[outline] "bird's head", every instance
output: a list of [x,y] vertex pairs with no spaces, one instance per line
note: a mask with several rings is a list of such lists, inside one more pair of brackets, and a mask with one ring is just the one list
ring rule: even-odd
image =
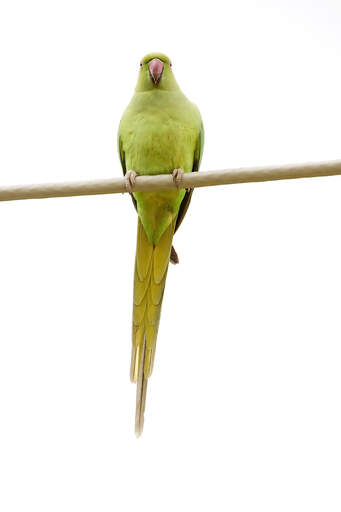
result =
[[169,58],[165,55],[161,53],[149,53],[140,61],[140,70],[136,90],[138,92],[158,89],[163,90],[176,90],[178,87],[172,69],[172,64]]

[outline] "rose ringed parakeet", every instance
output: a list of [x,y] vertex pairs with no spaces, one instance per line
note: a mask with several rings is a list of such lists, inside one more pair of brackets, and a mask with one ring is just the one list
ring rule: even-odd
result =
[[135,175],[151,175],[171,173],[176,184],[181,180],[182,172],[199,171],[204,139],[203,126],[199,110],[181,91],[174,77],[170,59],[162,53],[153,53],[145,56],[140,63],[140,69],[135,93],[124,113],[119,126],[118,141],[119,154],[128,189],[131,193],[138,216],[137,240],[134,281],[131,372],[131,380],[137,384],[135,430],[137,437],[141,434],[143,428],[147,381],[152,372],[161,307],[169,262],[178,263],[177,255],[172,245],[172,239],[186,212],[192,195],[192,191],[178,188],[148,192],[134,192]]

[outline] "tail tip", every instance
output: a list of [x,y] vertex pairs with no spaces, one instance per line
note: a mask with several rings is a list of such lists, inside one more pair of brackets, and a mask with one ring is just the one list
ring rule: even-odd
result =
[[141,437],[142,433],[143,430],[141,429],[136,429],[135,427],[135,435],[137,439]]
[[144,415],[142,415],[138,414],[135,420],[135,434],[138,439],[142,434],[143,432],[144,422]]

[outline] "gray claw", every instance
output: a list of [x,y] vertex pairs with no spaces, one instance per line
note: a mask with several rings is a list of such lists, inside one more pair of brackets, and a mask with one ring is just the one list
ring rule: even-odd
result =
[[178,169],[174,169],[172,173],[173,180],[177,188],[180,188],[182,181],[184,173],[183,169],[179,168]]
[[134,185],[135,187],[137,173],[135,171],[131,170],[130,170],[128,171],[127,171],[124,177],[125,178],[125,182],[126,188],[129,193],[133,193]]

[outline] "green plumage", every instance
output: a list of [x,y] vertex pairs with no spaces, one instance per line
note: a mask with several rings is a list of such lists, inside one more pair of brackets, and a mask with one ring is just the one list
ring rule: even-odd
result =
[[[200,113],[196,106],[187,99],[180,89],[174,77],[169,60],[164,54],[149,54],[141,62],[140,71],[135,93],[121,120],[118,137],[119,152],[124,174],[129,170],[133,170],[139,175],[148,175],[170,173],[180,168],[185,172],[198,171],[203,148],[203,128]],[[139,220],[134,284],[133,340],[131,375],[133,381],[139,380],[137,400],[136,431],[138,435],[142,432],[146,384],[151,372],[154,354],[163,293],[174,232],[179,225],[187,209],[192,191],[179,190],[133,193],[133,199],[137,209]],[[150,62],[161,61],[162,73],[158,83],[154,83]]]

